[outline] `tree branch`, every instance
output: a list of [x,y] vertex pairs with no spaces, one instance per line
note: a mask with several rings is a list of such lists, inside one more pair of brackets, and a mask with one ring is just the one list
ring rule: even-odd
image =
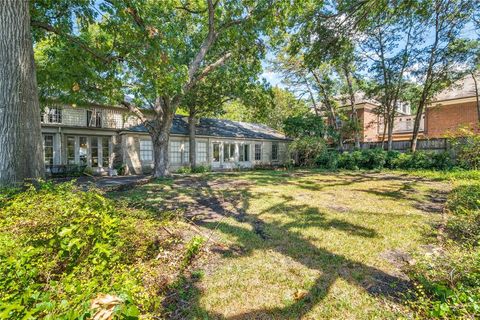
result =
[[120,102],[120,104],[127,108],[130,112],[134,113],[142,122],[142,123],[146,123],[147,121],[148,120],[140,109],[134,105],[126,101],[124,101]]
[[120,60],[123,58],[116,56],[105,56],[97,52],[92,48],[87,45],[80,39],[78,37],[72,36],[61,31],[50,24],[34,20],[31,21],[31,26],[39,28],[66,38],[71,42],[77,45],[82,49],[90,54],[97,59],[103,61],[101,62],[109,63],[115,60]]

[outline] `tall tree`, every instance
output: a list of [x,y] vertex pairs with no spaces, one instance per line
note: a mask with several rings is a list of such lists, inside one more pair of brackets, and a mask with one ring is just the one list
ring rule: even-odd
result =
[[393,133],[395,118],[398,114],[398,108],[400,104],[405,102],[402,96],[407,84],[406,73],[411,69],[414,59],[414,45],[418,40],[418,31],[420,29],[413,15],[405,15],[397,10],[381,14],[372,25],[366,28],[365,34],[366,40],[360,43],[360,48],[363,52],[365,57],[371,61],[368,70],[372,76],[372,82],[373,86],[370,87],[370,94],[374,96],[381,104],[376,111],[383,120],[383,132],[382,143],[384,142],[386,134],[388,142],[388,150],[392,150],[393,146]]
[[1,125],[0,134],[0,186],[14,185],[22,182],[28,178],[44,178],[44,172],[42,139],[39,113],[40,109],[37,88],[30,23],[29,1],[0,1],[0,121]]
[[[80,72],[74,67],[75,72],[62,81],[62,86],[58,87],[52,82],[48,82],[59,97],[71,93],[85,102],[91,101],[93,97],[101,102],[121,104],[142,121],[151,137],[154,148],[154,177],[168,176],[168,149],[169,135],[175,112],[187,94],[214,71],[227,63],[240,52],[255,45],[272,25],[273,0],[253,1],[215,1],[211,0],[188,2],[176,0],[162,2],[161,6],[158,1],[113,0],[95,2],[95,9],[101,13],[93,23],[80,24],[74,37],[53,26],[40,22],[35,25],[57,35],[48,47],[46,56],[51,60],[52,54],[69,61],[80,61],[79,68],[85,68],[85,72]],[[86,54],[78,56],[78,47]],[[65,90],[68,81],[72,90]],[[68,46],[76,48],[69,51]],[[61,52],[54,53],[60,48]]]
[[476,2],[468,0],[425,0],[420,3],[420,7],[418,11],[421,22],[425,27],[423,43],[427,45],[418,47],[419,57],[416,62],[417,68],[413,74],[420,83],[421,91],[417,102],[415,120],[413,130],[411,152],[416,151],[420,126],[426,105],[430,102],[434,95],[465,75],[467,68],[458,68],[473,58],[473,43],[471,39],[462,38],[461,34],[466,24],[471,22],[477,6]]

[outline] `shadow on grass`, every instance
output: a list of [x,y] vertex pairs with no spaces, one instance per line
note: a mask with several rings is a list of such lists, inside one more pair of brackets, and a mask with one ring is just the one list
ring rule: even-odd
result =
[[[316,279],[306,295],[293,302],[282,307],[255,310],[233,316],[227,319],[298,319],[302,317],[324,299],[335,281],[340,278],[362,289],[372,296],[380,296],[393,301],[398,301],[410,284],[404,279],[388,274],[381,270],[352,260],[342,255],[336,254],[314,245],[299,232],[294,229],[313,227],[324,229],[335,229],[346,233],[350,236],[372,238],[378,236],[374,230],[336,219],[328,220],[317,208],[306,205],[291,204],[292,198],[288,196],[283,197],[283,202],[264,209],[259,215],[250,215],[246,213],[251,200],[262,195],[250,193],[248,186],[229,191],[233,201],[225,200],[226,190],[214,190],[207,179],[198,179],[192,187],[198,188],[200,197],[196,198],[198,206],[211,210],[219,219],[214,220],[206,219],[197,221],[197,223],[209,229],[218,231],[236,240],[241,245],[241,250],[237,250],[238,255],[224,257],[234,259],[240,256],[247,256],[258,250],[266,251],[271,250],[287,256],[308,268],[320,271],[322,275]],[[202,309],[199,303],[202,292],[200,288],[195,287],[194,294],[190,295],[180,304],[174,301],[167,308],[178,310],[169,318],[174,319],[187,318],[193,312],[206,318],[214,318],[225,319],[222,315],[214,314]],[[266,222],[260,218],[266,213],[271,214],[277,213],[286,214],[292,222],[282,223],[277,221]],[[228,223],[221,217],[230,217],[239,222],[249,225],[250,229],[245,227],[235,226]],[[349,184],[364,180],[369,177],[360,177],[343,183]],[[282,179],[277,176],[273,179],[278,183]]]

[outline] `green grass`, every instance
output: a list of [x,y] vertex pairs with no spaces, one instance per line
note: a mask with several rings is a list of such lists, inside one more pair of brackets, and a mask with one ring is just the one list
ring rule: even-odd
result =
[[115,193],[111,197],[126,199],[131,205],[154,211],[160,211],[166,208],[180,211],[197,225],[196,230],[207,239],[207,253],[202,260],[202,277],[191,277],[188,286],[189,294],[182,293],[184,299],[168,309],[180,311],[182,318],[205,319],[374,319],[396,318],[409,315],[409,311],[401,300],[401,292],[408,286],[397,265],[386,259],[385,254],[393,250],[409,252],[424,244],[435,241],[431,226],[440,222],[442,215],[437,211],[439,204],[432,201],[432,197],[444,196],[451,186],[448,182],[421,174],[414,176],[405,172],[385,173],[351,172],[329,173],[315,170],[287,172],[279,171],[256,171],[240,173],[215,173],[187,176],[147,184],[127,192]]

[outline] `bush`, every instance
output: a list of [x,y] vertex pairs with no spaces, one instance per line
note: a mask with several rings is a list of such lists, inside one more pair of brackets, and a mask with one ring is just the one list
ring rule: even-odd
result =
[[455,137],[451,139],[451,143],[453,147],[457,154],[457,161],[459,166],[465,169],[470,170],[480,170],[480,136],[476,133],[470,128],[461,128],[458,134],[460,138]]
[[334,151],[327,151],[325,148],[324,152],[320,153],[317,157],[315,161],[316,165],[320,168],[330,170],[336,170],[338,167],[339,156],[338,152]]
[[449,215],[446,227],[446,232],[448,239],[441,254],[426,255],[419,257],[418,263],[411,267],[410,274],[412,279],[417,283],[414,293],[416,298],[412,305],[421,318],[477,318],[480,314],[480,256],[478,248],[480,237],[480,183],[473,184],[457,186],[450,194],[447,203]]
[[192,169],[192,168],[188,166],[182,167],[177,170],[177,173],[183,174],[196,173],[206,173],[211,171],[211,167],[206,165],[199,165],[201,166],[197,166]]
[[343,169],[352,170],[358,170],[359,168],[360,162],[362,158],[362,152],[360,151],[354,151],[352,152],[344,152],[339,156],[338,161],[338,167]]
[[361,168],[373,170],[371,169],[381,169],[385,166],[387,154],[384,150],[380,149],[376,148],[378,149],[375,149],[363,150],[361,156],[359,166]]
[[[93,317],[92,300],[108,294],[113,297],[116,305],[111,318],[136,318],[141,307],[142,314],[158,314],[162,298],[159,293],[166,285],[162,277],[171,265],[162,264],[156,257],[159,252],[165,252],[174,240],[177,246],[179,241],[168,236],[160,240],[159,231],[165,223],[157,213],[152,219],[147,211],[127,209],[116,206],[113,201],[104,197],[100,191],[92,189],[85,192],[71,183],[58,184],[44,183],[36,187],[30,186],[25,191],[7,190],[0,198],[0,286],[0,319],[7,319],[85,319]],[[184,264],[191,260],[195,253],[195,242],[187,251],[188,259]],[[154,284],[149,280],[153,275],[157,278]]]
[[312,166],[316,164],[316,160],[318,156],[326,151],[326,145],[324,139],[319,137],[311,136],[307,136],[295,140],[289,145],[289,149],[290,153],[296,155],[298,160],[297,165],[304,166]]
[[400,157],[401,153],[397,151],[391,150],[393,151],[387,151],[385,159],[385,167],[391,169],[393,169],[397,168],[396,163],[396,159]]
[[452,238],[464,244],[478,246],[480,241],[480,183],[475,184],[459,186],[452,191],[447,202],[447,208],[452,216],[448,221],[446,230],[450,236]]

